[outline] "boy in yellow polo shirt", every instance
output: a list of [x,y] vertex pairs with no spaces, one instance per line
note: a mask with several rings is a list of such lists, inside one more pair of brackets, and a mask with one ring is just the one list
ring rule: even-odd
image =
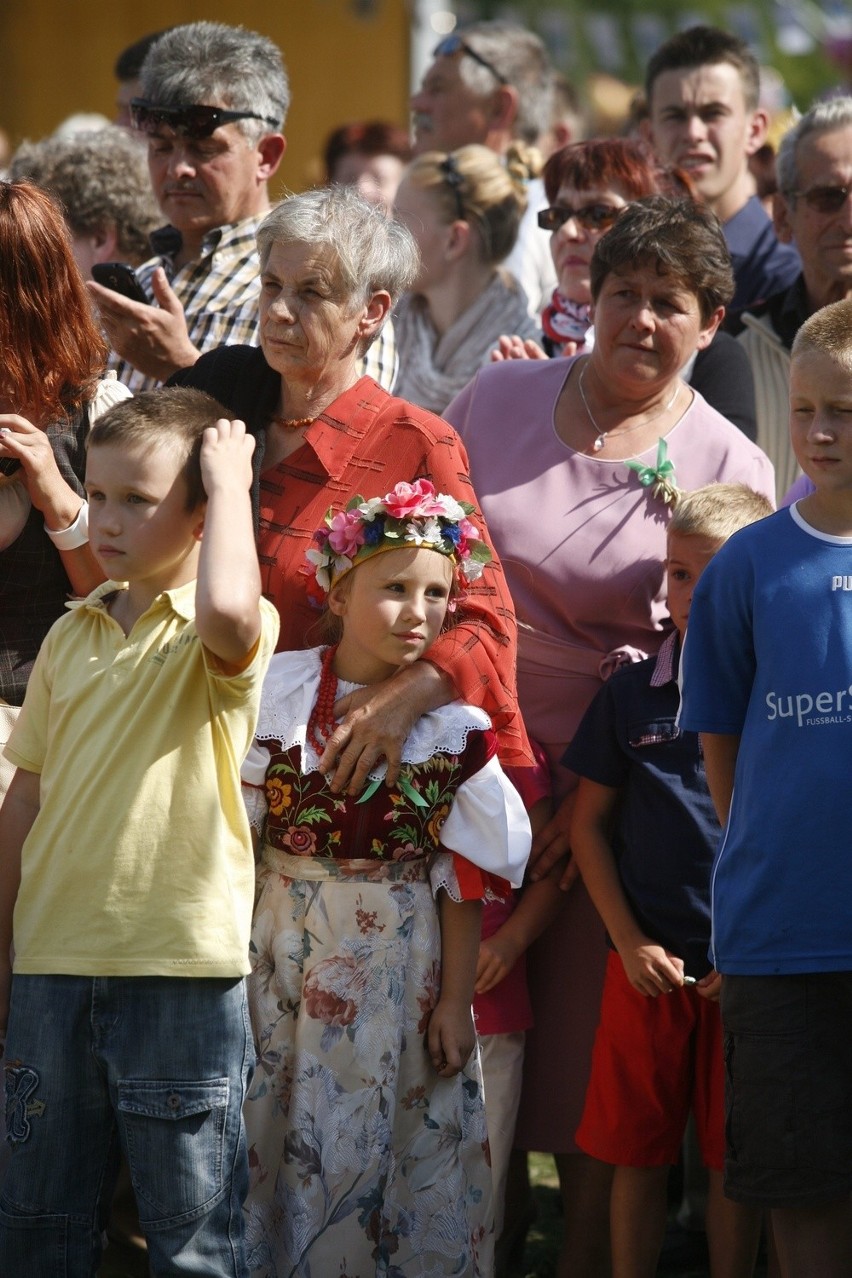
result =
[[[250,508],[252,438],[214,400],[198,391],[173,389],[143,395],[111,409],[90,432],[86,478],[90,548],[110,579],[53,626],[36,661],[21,716],[5,752],[18,769],[0,815],[0,1034],[8,1023],[5,1069],[10,1164],[0,1194],[0,1273],[40,1278],[93,1274],[99,1266],[100,1239],[120,1148],[129,1162],[153,1275],[188,1273],[245,1278],[241,1204],[248,1178],[240,1112],[253,1054],[244,993],[254,876],[248,827],[240,796],[239,767],[253,737],[262,679],[277,636],[277,614],[261,595]],[[14,938],[14,977],[7,959]]]

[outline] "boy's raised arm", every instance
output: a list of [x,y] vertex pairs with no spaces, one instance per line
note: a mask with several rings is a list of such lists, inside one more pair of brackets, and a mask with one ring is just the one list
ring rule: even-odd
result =
[[12,920],[21,878],[21,850],[39,810],[40,804],[40,777],[37,773],[17,768],[0,811],[0,1036],[5,1037],[8,1016],[11,981]]
[[201,451],[201,468],[207,503],[200,553],[196,594],[196,627],[202,642],[227,670],[236,672],[247,665],[259,637],[261,626],[259,607],[261,588],[250,501],[251,464],[254,442],[242,422],[220,419],[215,426],[205,430]]
[[741,738],[738,734],[702,733],[700,737],[704,756],[707,782],[720,825],[724,828],[728,821],[733,791],[735,769]]

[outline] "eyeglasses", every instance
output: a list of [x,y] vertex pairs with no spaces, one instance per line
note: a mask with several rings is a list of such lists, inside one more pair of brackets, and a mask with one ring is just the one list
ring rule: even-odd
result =
[[559,229],[569,220],[573,218],[586,230],[605,231],[611,227],[623,211],[623,208],[597,203],[575,208],[565,205],[550,206],[539,211],[538,216],[538,226],[546,231],[553,232]]
[[852,186],[816,186],[807,191],[795,191],[791,193],[795,198],[801,197],[810,208],[822,214],[832,214],[840,211],[852,191]]
[[509,84],[509,80],[489,61],[481,55],[458,34],[450,34],[440,41],[433,51],[433,57],[450,56],[458,52],[462,52],[484,67],[497,79],[500,84],[505,86]]
[[151,134],[163,127],[192,140],[202,140],[210,137],[215,130],[222,125],[244,119],[258,119],[277,129],[279,121],[250,111],[235,111],[219,107],[198,104],[181,107],[160,106],[142,98],[133,98],[130,105],[133,128]]
[[458,168],[454,158],[450,153],[440,164],[440,169],[446,183],[452,191],[456,205],[458,220],[463,221],[467,220],[462,192],[464,185],[464,179]]

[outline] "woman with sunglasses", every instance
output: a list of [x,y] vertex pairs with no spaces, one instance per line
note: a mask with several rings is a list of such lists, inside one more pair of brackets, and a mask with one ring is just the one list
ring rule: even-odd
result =
[[[558,257],[560,268],[586,274],[595,320],[594,344],[568,359],[507,361],[486,367],[446,410],[469,451],[472,477],[503,562],[519,621],[518,685],[520,706],[529,734],[546,749],[559,808],[533,846],[544,867],[569,852],[567,835],[575,777],[561,766],[562,755],[594,693],[619,664],[657,652],[667,632],[664,575],[666,527],[675,492],[715,481],[739,481],[773,497],[772,467],[765,456],[682,379],[681,370],[695,350],[705,349],[714,336],[734,288],[730,257],[717,219],[694,201],[652,196],[629,204],[590,251]],[[560,1176],[566,1230],[559,1274],[595,1278],[605,1272],[610,1169],[584,1156],[573,1143],[585,1093],[605,955],[604,938],[588,897],[569,863],[561,881],[568,892],[562,914],[529,951],[529,980],[535,1023],[529,1039],[516,1144],[522,1149],[554,1152]],[[625,204],[631,191],[594,190],[594,203]]]
[[[595,139],[564,147],[550,156],[542,175],[549,206],[538,213],[539,228],[550,233],[550,248],[559,283],[542,315],[542,345],[519,334],[502,338],[491,358],[540,358],[574,354],[591,349],[594,340],[589,272],[594,247],[631,201],[654,194],[693,195],[690,179],[679,170],[673,172],[662,167],[647,144],[633,139]],[[750,367],[732,337],[719,329],[708,347],[693,353],[683,372],[683,378],[751,439],[756,437],[755,391]]]
[[395,199],[395,215],[411,230],[420,250],[420,270],[411,291],[403,297],[393,317],[400,363],[395,393],[439,414],[490,358],[490,351],[501,333],[511,331],[522,339],[537,335],[537,327],[527,314],[528,297],[513,276],[499,268],[514,246],[527,201],[524,182],[527,173],[511,154],[504,165],[495,153],[484,146],[470,145],[449,153],[430,151],[417,158],[406,171]]

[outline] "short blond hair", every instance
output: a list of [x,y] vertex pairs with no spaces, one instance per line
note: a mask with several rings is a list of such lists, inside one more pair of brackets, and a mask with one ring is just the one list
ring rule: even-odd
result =
[[767,497],[740,483],[714,483],[681,494],[668,527],[668,535],[703,536],[722,543],[739,530],[772,514],[773,506]]
[[811,352],[821,354],[833,360],[852,375],[852,299],[844,299],[818,310],[798,330],[792,347],[791,358],[795,359]]

